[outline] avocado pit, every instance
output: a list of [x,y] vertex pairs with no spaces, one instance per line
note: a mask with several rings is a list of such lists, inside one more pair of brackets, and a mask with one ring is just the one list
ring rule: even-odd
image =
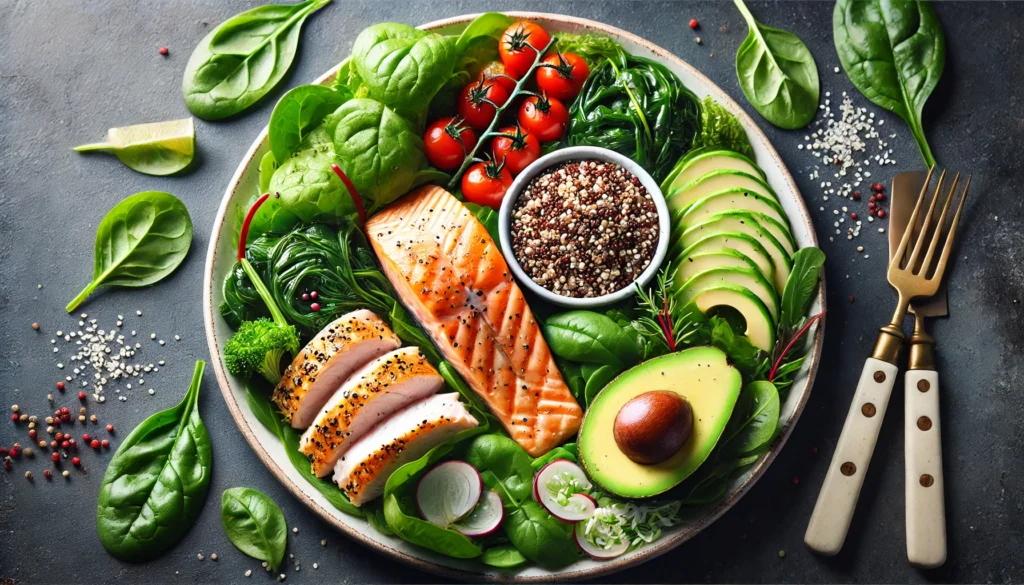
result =
[[665,461],[680,451],[692,434],[693,424],[693,415],[691,406],[685,398],[676,392],[661,390],[656,390],[639,394],[625,403],[616,415],[613,426],[613,432],[616,443],[621,451],[633,462],[644,465],[653,465]]

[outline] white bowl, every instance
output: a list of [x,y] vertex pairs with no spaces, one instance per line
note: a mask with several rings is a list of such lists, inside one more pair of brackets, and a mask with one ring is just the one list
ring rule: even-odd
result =
[[[653,278],[664,260],[669,246],[670,229],[670,214],[663,194],[657,182],[635,161],[617,152],[605,148],[589,146],[574,146],[561,149],[539,158],[524,169],[515,179],[502,202],[499,212],[499,233],[502,242],[506,243],[502,250],[506,261],[519,284],[548,302],[562,306],[576,308],[590,308],[609,305],[635,295],[636,285],[644,286]],[[584,160],[597,160],[613,163],[627,170],[639,179],[653,200],[659,216],[659,232],[658,243],[652,260],[636,280],[618,291],[597,297],[577,298],[560,295],[538,284],[526,274],[512,250],[511,224],[513,208],[528,184],[537,176],[549,168],[564,163]]]

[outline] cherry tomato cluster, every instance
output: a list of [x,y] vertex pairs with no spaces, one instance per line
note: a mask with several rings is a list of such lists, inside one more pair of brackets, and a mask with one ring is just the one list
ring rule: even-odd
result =
[[[579,94],[589,74],[589,68],[585,60],[577,54],[555,52],[544,57],[531,81],[537,90],[522,90],[520,94],[528,96],[515,108],[509,108],[506,112],[517,112],[498,130],[485,134],[482,138],[490,141],[490,160],[473,163],[462,176],[462,192],[468,202],[498,208],[514,177],[540,156],[542,143],[561,140],[568,126],[569,117],[567,105]],[[499,40],[499,60],[483,66],[478,76],[462,89],[457,100],[457,116],[438,119],[428,126],[424,139],[428,160],[438,169],[450,172],[458,170],[481,138],[479,134],[490,127],[498,112],[513,97],[518,83],[530,70],[537,56],[537,51],[550,44],[551,36],[538,24],[520,20],[507,28]]]

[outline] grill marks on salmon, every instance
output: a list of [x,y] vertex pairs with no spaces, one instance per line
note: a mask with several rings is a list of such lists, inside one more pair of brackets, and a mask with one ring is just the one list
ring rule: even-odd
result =
[[384,269],[404,304],[423,326],[444,355],[477,394],[481,396],[512,437],[532,456],[541,455],[577,433],[583,413],[561,376],[536,321],[496,244],[483,226],[462,203],[442,188],[430,186],[418,189],[367,221],[367,233]]
[[319,410],[344,381],[355,371],[378,357],[401,346],[400,340],[376,314],[367,310],[358,310],[341,316],[321,330],[296,356],[291,364],[286,367],[281,380],[273,392],[272,400],[293,428],[304,429],[310,425]]
[[459,401],[459,393],[435,394],[415,403],[396,413],[353,444],[346,454],[340,458],[335,467],[334,480],[354,505],[359,506],[381,495],[388,478],[398,467],[423,455],[435,446],[447,441],[460,431],[475,427],[480,424]]
[[374,427],[396,412],[412,403],[423,399],[437,392],[443,386],[443,380],[438,372],[414,346],[393,351],[374,360],[352,375],[330,398],[313,423],[300,438],[299,450],[310,460],[313,473],[319,477],[327,476],[337,461],[357,441]]

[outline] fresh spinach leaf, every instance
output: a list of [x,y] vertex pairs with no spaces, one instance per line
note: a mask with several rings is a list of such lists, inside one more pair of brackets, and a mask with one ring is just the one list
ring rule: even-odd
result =
[[128,435],[114,454],[101,482],[97,507],[97,526],[101,542],[108,552],[119,559],[136,562],[155,558],[172,546],[189,529],[201,510],[207,494],[211,476],[212,454],[209,436],[199,415],[198,400],[205,362],[198,360],[190,386],[182,402],[173,408],[156,413],[145,420]]
[[371,99],[353,99],[342,105],[334,115],[338,117],[334,138],[334,146],[341,168],[351,180],[359,195],[364,201],[367,212],[371,214],[406,193],[414,183],[418,171],[426,166],[423,140],[410,122],[382,103]]
[[931,3],[921,0],[838,0],[834,8],[833,27],[835,45],[842,66],[852,82],[863,95],[875,104],[899,115],[910,127],[926,165],[930,167],[937,164],[925,137],[921,116],[923,108],[942,76],[945,60],[945,40],[941,24]]
[[538,471],[548,464],[556,460],[563,459],[571,461],[575,463],[578,462],[578,448],[576,443],[570,443],[565,445],[554,448],[538,458],[534,459],[531,465],[534,471]]
[[109,129],[107,142],[83,145],[73,148],[78,152],[89,152],[96,151],[112,153],[124,164],[133,170],[145,174],[159,176],[171,175],[188,167],[193,160],[195,152],[195,133],[192,117],[180,120],[136,125]]
[[482,553],[480,546],[464,535],[454,530],[443,528],[412,515],[403,510],[396,496],[392,494],[384,497],[384,518],[391,530],[403,540],[448,556],[465,559],[479,557]]
[[[282,205],[280,197],[276,192],[263,203],[254,216],[249,228],[248,237],[250,242],[264,234],[284,234],[302,222],[297,216]],[[245,208],[238,211],[244,218],[245,212],[261,195],[255,193]]]
[[362,506],[366,520],[375,529],[382,534],[388,536],[394,536],[394,533],[388,525],[384,513],[383,504],[380,499],[376,499]]
[[707,320],[710,328],[710,343],[725,352],[733,364],[743,375],[748,380],[760,379],[764,373],[766,361],[762,351],[756,347],[744,335],[738,335],[728,321],[716,315]]
[[65,308],[70,314],[97,288],[103,286],[139,287],[154,284],[170,274],[180,265],[189,250],[192,238],[192,221],[184,204],[172,194],[158,191],[146,191],[128,197],[108,212],[98,227],[94,248],[94,266],[93,279]]
[[182,88],[188,109],[198,117],[208,120],[217,120],[242,112],[270,92],[282,79],[294,60],[303,23],[310,14],[328,4],[332,0],[308,0],[292,5],[265,5],[240,13],[218,26],[203,39],[192,53],[185,70]]
[[280,196],[279,205],[305,222],[338,223],[340,219],[356,215],[356,208],[351,195],[344,184],[331,168],[337,161],[331,134],[334,125],[329,121],[315,129],[305,138],[299,150],[287,159],[273,175],[269,188],[270,192]]
[[556,361],[563,378],[577,402],[585,405],[585,390],[586,380],[582,373],[582,363],[570,361],[560,357],[556,356]]
[[498,218],[498,213],[492,207],[478,205],[471,202],[465,202],[464,204],[470,211],[484,226],[495,243],[500,246]]
[[511,508],[503,522],[503,528],[512,545],[527,558],[544,567],[551,568],[567,565],[578,559],[580,553],[573,539],[572,533],[574,524],[562,522],[555,518],[536,502],[530,498]]
[[753,149],[743,126],[735,116],[708,95],[701,103],[701,127],[700,134],[694,142],[694,149],[698,148],[712,150],[724,149],[739,153],[753,159]]
[[794,253],[792,259],[793,265],[782,294],[780,322],[779,326],[781,331],[786,331],[792,328],[806,315],[814,296],[818,284],[820,272],[825,260],[825,254],[817,247],[808,247],[801,249]]
[[251,488],[237,487],[223,491],[221,506],[221,519],[226,535],[237,548],[250,557],[267,562],[272,571],[277,571],[283,560],[287,543],[287,527],[284,515],[276,503],[263,493]]
[[485,550],[479,559],[486,565],[498,568],[512,568],[520,566],[526,563],[528,559],[514,547],[510,545],[499,545]]
[[749,102],[768,121],[782,129],[795,129],[805,127],[813,118],[817,111],[820,88],[818,74],[815,61],[807,46],[796,36],[786,31],[763,25],[756,21],[742,0],[733,1],[745,19],[749,29],[748,35],[738,49],[736,57],[736,68],[741,89]]
[[546,340],[551,350],[555,355],[569,360],[615,366],[623,370],[633,365],[639,360],[639,349],[633,337],[612,319],[602,314],[590,311],[572,310],[552,316],[546,320],[542,328]]
[[[259,193],[253,196],[253,201],[261,195],[269,192],[269,187],[273,173],[278,169],[280,165],[277,161],[272,151],[268,151],[261,159],[258,170]],[[262,207],[257,212],[257,216],[263,208]],[[271,203],[269,201],[263,205]],[[250,204],[246,209],[252,205]]]
[[483,37],[491,39],[492,44],[496,45],[496,41],[500,39],[504,31],[516,21],[512,18],[498,12],[488,12],[477,17],[465,28],[456,41],[456,47],[459,52],[464,52],[469,44],[475,39]]
[[323,122],[325,118],[353,96],[351,90],[346,87],[333,88],[317,85],[303,85],[294,88],[288,92],[279,100],[272,113],[268,125],[269,143],[275,160],[286,161],[299,150],[309,134]]
[[532,493],[534,473],[532,466],[532,458],[517,443],[507,436],[498,434],[487,434],[476,437],[469,446],[465,455],[465,461],[481,472],[488,471],[504,484],[506,492],[517,501],[528,499]]
[[780,402],[778,390],[770,381],[757,381],[748,384],[743,388],[741,396],[743,410],[737,409],[740,417],[734,415],[735,425],[727,430],[722,441],[723,453],[736,457],[762,453],[770,444],[776,435],[780,412]]
[[585,404],[590,405],[601,390],[617,376],[622,372],[622,369],[616,366],[604,365],[584,364],[581,368],[581,373],[586,381],[584,394],[585,398]]

